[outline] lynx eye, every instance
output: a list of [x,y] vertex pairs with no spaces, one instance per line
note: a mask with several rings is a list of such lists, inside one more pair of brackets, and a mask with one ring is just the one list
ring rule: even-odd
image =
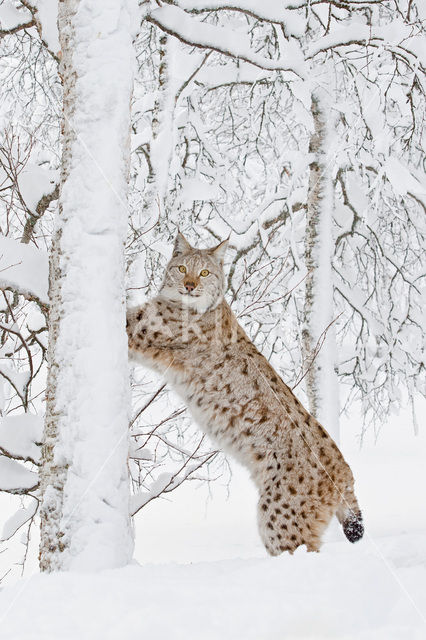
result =
[[187,270],[185,266],[183,265],[179,265],[181,266],[178,266],[179,271],[182,273],[186,273]]
[[209,275],[210,272],[206,269],[204,269],[200,272],[200,276],[201,276],[205,277]]

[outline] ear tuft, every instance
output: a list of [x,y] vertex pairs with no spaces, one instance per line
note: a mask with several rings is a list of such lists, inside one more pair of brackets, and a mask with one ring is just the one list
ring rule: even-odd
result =
[[175,240],[173,251],[173,257],[175,257],[191,250],[192,248],[191,246],[180,231],[179,230]]
[[229,239],[229,237],[223,241],[218,245],[210,250],[211,253],[219,263],[223,263],[226,251],[228,247]]

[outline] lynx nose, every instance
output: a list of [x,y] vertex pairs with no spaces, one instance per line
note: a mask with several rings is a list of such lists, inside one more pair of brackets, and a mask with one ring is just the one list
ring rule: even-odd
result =
[[186,290],[189,292],[192,292],[195,288],[195,283],[191,281],[186,281],[184,285]]

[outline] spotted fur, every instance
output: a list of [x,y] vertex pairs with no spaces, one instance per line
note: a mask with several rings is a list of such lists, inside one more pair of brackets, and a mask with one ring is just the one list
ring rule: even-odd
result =
[[[353,542],[363,536],[362,518],[353,489],[353,475],[336,444],[320,424],[303,406],[242,329],[223,296],[224,278],[222,263],[226,242],[211,250],[193,249],[180,233],[159,294],[142,307],[129,310],[128,317],[129,350],[132,358],[161,373],[184,400],[198,425],[225,450],[233,455],[248,468],[259,491],[258,516],[259,533],[267,550],[273,556],[305,544],[309,551],[319,551],[322,533],[336,514],[349,540]],[[208,276],[200,276],[201,270],[208,270]]]

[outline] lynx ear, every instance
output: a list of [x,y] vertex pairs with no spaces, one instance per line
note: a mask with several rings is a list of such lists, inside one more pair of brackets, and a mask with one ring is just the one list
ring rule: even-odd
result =
[[178,231],[178,233],[176,237],[173,252],[173,257],[175,257],[191,250],[192,248],[191,246],[180,231]]
[[229,237],[223,241],[218,245],[209,251],[211,252],[211,253],[219,263],[223,263],[224,258],[228,245],[229,241]]

